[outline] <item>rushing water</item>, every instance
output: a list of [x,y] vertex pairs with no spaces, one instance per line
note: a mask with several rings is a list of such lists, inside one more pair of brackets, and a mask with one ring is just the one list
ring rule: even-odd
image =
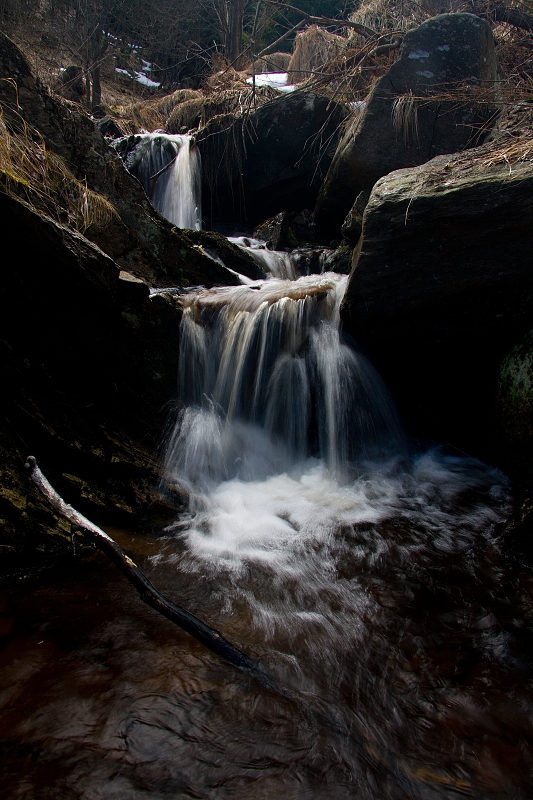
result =
[[177,415],[165,445],[164,490],[188,499],[190,508],[156,537],[114,533],[160,589],[202,618],[259,661],[293,692],[292,699],[272,693],[226,664],[141,604],[99,554],[74,563],[71,574],[47,575],[5,595],[19,617],[15,636],[7,634],[0,656],[2,747],[0,798],[40,799],[129,800],[204,798],[208,800],[434,800],[462,796],[529,799],[533,764],[533,600],[531,576],[504,562],[500,537],[511,504],[508,482],[500,472],[473,459],[436,447],[425,451],[408,442],[388,390],[362,353],[341,337],[338,313],[347,278],[330,273],[296,278],[290,255],[271,254],[255,242],[238,242],[251,248],[273,278],[244,285],[188,292],[183,298]]
[[166,218],[178,227],[199,230],[202,226],[201,201],[201,155],[191,135],[170,135],[159,131],[137,137],[139,140],[135,149],[126,159],[127,167],[139,179],[152,203]]

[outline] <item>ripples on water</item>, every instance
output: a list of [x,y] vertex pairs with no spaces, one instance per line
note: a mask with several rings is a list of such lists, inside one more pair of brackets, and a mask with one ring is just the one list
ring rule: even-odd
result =
[[[244,800],[360,800],[458,797],[529,798],[532,762],[531,578],[504,563],[499,536],[511,504],[505,476],[480,462],[438,449],[416,454],[408,449],[386,391],[362,358],[338,339],[338,278],[320,276],[318,289],[294,288],[281,304],[272,283],[266,295],[251,287],[187,298],[182,360],[190,375],[182,386],[182,410],[167,452],[167,482],[192,494],[191,510],[157,538],[114,532],[157,586],[256,658],[301,698],[297,702],[279,697],[217,659],[138,601],[134,592],[100,555],[74,563],[71,572],[44,576],[5,594],[17,616],[15,635],[7,635],[1,655],[2,796],[12,798],[81,798],[85,800],[193,798]],[[338,389],[348,377],[359,380],[361,403],[381,407],[371,424]],[[274,323],[277,339],[263,336],[267,319]],[[272,415],[277,401],[286,409],[283,416]]]

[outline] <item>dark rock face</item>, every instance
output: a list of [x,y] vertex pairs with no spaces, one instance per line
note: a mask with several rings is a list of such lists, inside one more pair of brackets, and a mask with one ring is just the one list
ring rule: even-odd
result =
[[293,215],[283,211],[262,223],[254,229],[253,236],[257,239],[263,240],[269,249],[274,250],[284,250],[295,245],[297,241],[291,230],[291,218]]
[[365,210],[369,197],[368,192],[360,192],[355,201],[354,204],[348,213],[341,227],[341,232],[344,238],[353,245],[356,245],[359,241],[362,231],[364,210]]
[[[519,483],[531,486],[533,479],[533,461],[531,457],[533,442],[533,331],[529,331],[502,360],[499,367],[496,403],[496,414],[499,431],[512,455],[512,463],[504,467],[515,475],[519,475]],[[533,504],[530,499],[528,513],[531,530]],[[533,556],[533,538],[530,542],[531,553]]]
[[86,94],[85,84],[84,86],[82,68],[76,65],[69,65],[61,74],[59,91],[65,98],[74,102],[81,102]]
[[0,548],[2,571],[17,563],[32,563],[41,552],[50,556],[71,552],[69,526],[52,512],[29,483],[22,464],[29,454],[36,455],[43,469],[67,500],[96,521],[136,527],[142,514],[172,514],[157,495],[158,465],[154,454],[165,419],[164,407],[174,399],[178,361],[178,330],[181,314],[176,298],[163,294],[149,299],[147,285],[131,276],[120,275],[117,265],[90,241],[31,209],[28,205],[0,193],[0,215],[4,242],[15,241],[12,260],[5,258],[0,291],[0,365],[4,379],[1,397],[0,444]]
[[[444,14],[427,21],[404,37],[398,60],[384,77],[377,82],[362,115],[356,118],[340,143],[319,195],[316,206],[317,231],[325,240],[337,236],[343,220],[360,191],[369,191],[379,178],[397,169],[419,165],[440,154],[456,152],[480,143],[480,133],[495,110],[472,103],[437,99],[445,92],[460,85],[494,88],[498,76],[493,37],[488,23],[471,14]],[[417,101],[412,98],[429,98],[437,96],[434,102]]]
[[487,146],[461,154],[438,157],[425,165],[391,173],[376,183],[365,212],[362,247],[352,274],[342,312],[345,327],[362,342],[405,408],[415,409],[430,421],[439,420],[441,435],[455,436],[481,429],[493,412],[499,361],[531,326],[531,306],[533,299],[530,234],[533,218],[533,167],[530,162],[513,164],[511,173],[505,162],[491,163]]
[[313,207],[320,186],[333,157],[338,139],[338,128],[347,114],[345,107],[313,92],[299,92],[279,97],[255,110],[246,118],[214,118],[198,135],[203,167],[203,207],[208,223],[241,220],[254,225],[284,210],[292,211]]

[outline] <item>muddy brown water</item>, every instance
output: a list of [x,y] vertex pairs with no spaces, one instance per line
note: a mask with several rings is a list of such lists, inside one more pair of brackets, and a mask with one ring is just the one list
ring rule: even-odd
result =
[[[0,671],[1,797],[16,800],[222,798],[237,800],[459,797],[530,798],[533,728],[532,654],[533,584],[531,575],[505,564],[501,554],[497,526],[470,541],[468,552],[436,547],[400,519],[345,528],[340,537],[351,544],[338,560],[335,579],[322,586],[320,602],[332,612],[326,625],[308,600],[306,627],[256,624],[253,611],[265,596],[306,598],[297,576],[276,586],[269,564],[238,572],[195,568],[183,536],[146,536],[108,529],[160,589],[214,626],[302,695],[299,703],[276,696],[202,648],[198,643],[143,605],[131,587],[101,553],[79,557],[53,571],[23,580],[2,593]],[[336,583],[358,601],[341,608]]]

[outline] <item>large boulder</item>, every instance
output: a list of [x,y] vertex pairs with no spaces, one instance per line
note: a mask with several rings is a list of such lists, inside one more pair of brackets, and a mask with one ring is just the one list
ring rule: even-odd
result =
[[254,225],[273,216],[283,210],[292,211],[313,207],[320,186],[330,164],[337,145],[339,126],[348,114],[345,106],[313,92],[307,91],[283,95],[246,115],[237,118],[230,116],[213,118],[197,136],[202,157],[203,173],[203,211],[208,223],[218,222],[228,223],[239,221]]
[[342,311],[345,328],[362,342],[408,412],[428,422],[438,422],[439,433],[457,441],[459,436],[481,431],[493,414],[499,362],[509,349],[530,329],[533,297],[533,272],[531,268],[531,227],[533,223],[533,166],[531,162],[506,163],[507,147],[496,144],[452,156],[440,156],[422,166],[390,173],[375,185],[364,215],[362,245],[351,276]]
[[3,377],[0,425],[0,572],[38,560],[71,553],[70,526],[56,516],[31,486],[23,467],[26,456],[33,454],[66,500],[98,522],[136,527],[145,515],[171,514],[158,494],[159,468],[155,453],[166,416],[165,407],[174,400],[178,365],[180,308],[175,296],[160,293],[149,298],[147,286],[124,274],[108,256],[80,234],[35,211],[27,204],[0,192],[0,213],[2,236],[7,255],[3,260],[0,287],[0,366]]
[[[471,14],[444,14],[424,22],[418,29],[408,32],[403,41],[398,60],[376,84],[362,114],[356,117],[341,141],[318,197],[316,208],[317,231],[325,240],[338,235],[341,225],[358,194],[369,190],[379,178],[394,170],[421,164],[440,154],[456,152],[480,143],[487,121],[495,111],[490,106],[468,101],[468,91],[475,87],[493,91],[498,78],[498,69],[491,29],[487,22]],[[468,89],[446,101],[446,92]]]

